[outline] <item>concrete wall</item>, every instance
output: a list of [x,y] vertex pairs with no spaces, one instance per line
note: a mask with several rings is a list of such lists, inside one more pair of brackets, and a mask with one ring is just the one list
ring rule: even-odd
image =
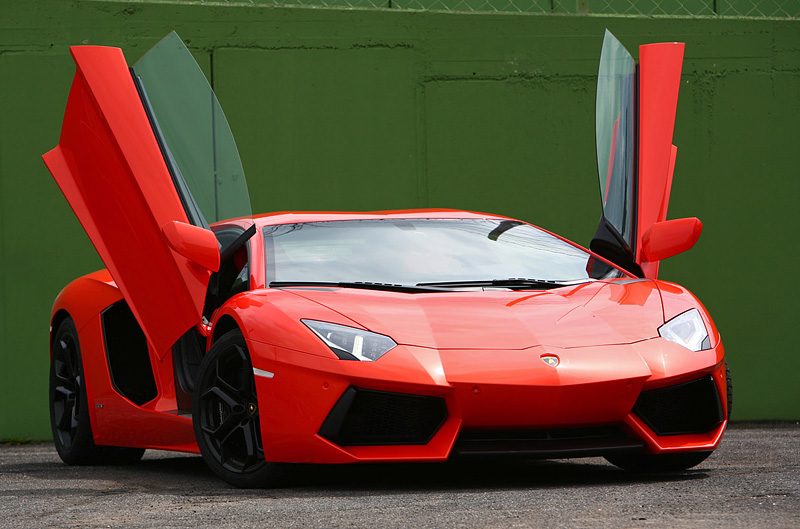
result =
[[675,139],[679,151],[670,217],[699,216],[706,226],[696,249],[663,263],[661,277],[685,284],[705,302],[723,335],[736,386],[735,419],[800,419],[800,392],[795,388],[800,366],[795,330],[798,322],[797,244],[800,153],[800,21],[448,13],[351,10],[47,0],[32,3],[0,0],[0,323],[0,437],[48,438],[47,399],[49,307],[58,291],[73,278],[103,266],[39,157],[58,142],[60,124],[74,68],[67,46],[74,44],[120,45],[131,63],[171,29],[177,30],[209,74],[237,138],[250,187],[254,211],[334,209],[367,210],[419,207],[456,207],[516,216],[588,244],[599,216],[593,117],[595,75],[603,31],[608,26],[636,56],[641,43],[675,40],[687,43]]

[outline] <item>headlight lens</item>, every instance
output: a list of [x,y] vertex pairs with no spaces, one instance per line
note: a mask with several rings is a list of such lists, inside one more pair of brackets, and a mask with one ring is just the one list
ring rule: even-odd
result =
[[347,360],[375,361],[397,345],[390,337],[383,335],[347,326],[314,320],[302,319],[300,320],[321,339],[340,359]]
[[710,348],[710,340],[706,329],[702,319],[697,309],[692,309],[673,318],[658,329],[659,335],[664,338],[689,349],[695,351],[705,350]]

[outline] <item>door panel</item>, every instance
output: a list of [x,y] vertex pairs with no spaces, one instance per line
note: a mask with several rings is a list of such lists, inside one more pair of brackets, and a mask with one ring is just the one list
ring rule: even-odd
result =
[[658,261],[647,263],[642,250],[642,237],[652,225],[666,219],[677,149],[672,143],[684,48],[684,43],[663,43],[640,46],[640,62],[638,67],[630,54],[610,32],[605,33],[598,76],[596,118],[596,133],[598,168],[603,215],[590,247],[594,251],[641,277],[656,278],[658,271]]
[[59,145],[42,157],[129,304],[152,347],[161,358],[181,335],[200,321],[202,306],[211,270],[200,267],[170,248],[162,233],[162,228],[173,221],[188,223],[189,219],[180,200],[121,50],[114,48],[83,46],[70,48],[76,64],[76,73],[68,100]]
[[684,50],[684,43],[662,43],[640,46],[639,89],[639,114],[638,219],[636,249],[636,262],[641,266],[646,277],[653,278],[657,277],[659,261],[646,262],[641,251],[642,237],[649,227],[666,219],[677,148],[672,144]]

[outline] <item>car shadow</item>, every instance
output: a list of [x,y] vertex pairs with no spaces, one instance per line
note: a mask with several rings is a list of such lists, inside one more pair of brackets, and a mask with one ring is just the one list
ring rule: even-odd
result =
[[433,464],[427,463],[340,465],[291,465],[291,471],[286,481],[286,487],[301,487],[307,489],[360,493],[367,491],[393,491],[426,490],[515,489],[539,489],[572,487],[603,486],[611,484],[623,484],[684,481],[707,478],[708,474],[701,469],[669,473],[636,473],[623,471],[598,458],[591,460],[539,460],[463,461]]
[[[58,462],[34,462],[21,465],[16,469],[14,464],[5,466],[4,472],[21,472],[30,476],[50,480],[69,480],[78,485],[70,494],[80,494],[80,489],[90,488],[106,494],[124,493],[133,490],[190,495],[223,496],[258,496],[268,492],[273,497],[293,497],[309,495],[359,495],[378,492],[388,494],[416,491],[465,491],[483,489],[509,490],[567,488],[582,488],[596,486],[690,481],[709,477],[703,468],[671,473],[638,473],[623,471],[598,458],[563,460],[484,460],[439,463],[417,463],[330,465],[290,464],[280,466],[283,474],[280,486],[267,490],[243,490],[234,488],[215,476],[199,456],[162,453],[154,457],[150,455],[136,464],[121,466],[71,467]],[[94,484],[98,481],[106,483],[100,491]]]

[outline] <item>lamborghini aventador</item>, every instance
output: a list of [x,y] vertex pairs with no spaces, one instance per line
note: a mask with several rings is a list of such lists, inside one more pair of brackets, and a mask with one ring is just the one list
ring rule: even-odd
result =
[[94,46],[72,47],[76,68],[58,145],[43,158],[107,268],[72,281],[57,297],[52,311],[50,393],[52,431],[59,455],[68,464],[131,463],[148,448],[201,453],[211,470],[234,486],[276,485],[287,463],[432,462],[481,457],[561,458],[599,456],[630,470],[682,470],[702,462],[719,444],[731,410],[731,384],[718,331],[702,304],[683,287],[657,279],[660,260],[692,248],[703,227],[697,218],[666,220],[676,149],[672,143],[684,44],[649,44],[639,48],[639,65],[612,34],[605,33],[598,75],[596,134],[602,217],[589,249],[523,221],[502,216],[454,210],[419,209],[381,212],[252,214],[244,174],[233,137],[213,91],[180,38],[172,32],[129,69],[120,49]]

